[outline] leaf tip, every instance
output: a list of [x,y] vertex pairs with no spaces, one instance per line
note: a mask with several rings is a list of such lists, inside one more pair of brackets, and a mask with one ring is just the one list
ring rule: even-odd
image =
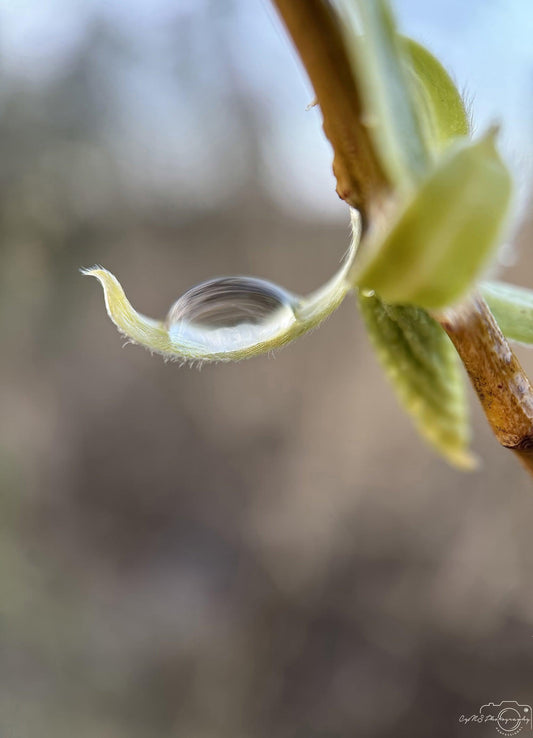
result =
[[88,268],[83,267],[79,269],[80,273],[84,276],[91,276],[97,278],[101,282],[114,276],[110,272],[100,265],[95,265]]
[[479,467],[479,457],[469,450],[462,448],[443,451],[449,463],[460,471],[467,472],[471,472],[476,471]]

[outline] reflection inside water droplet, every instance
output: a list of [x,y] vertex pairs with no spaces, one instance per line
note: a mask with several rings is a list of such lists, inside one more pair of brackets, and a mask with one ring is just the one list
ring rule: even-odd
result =
[[286,330],[295,320],[294,307],[298,300],[296,296],[274,284],[260,279],[248,277],[225,277],[206,281],[190,289],[171,307],[167,317],[167,327],[172,340],[199,346],[212,351],[233,351],[258,343],[267,341],[280,332]]

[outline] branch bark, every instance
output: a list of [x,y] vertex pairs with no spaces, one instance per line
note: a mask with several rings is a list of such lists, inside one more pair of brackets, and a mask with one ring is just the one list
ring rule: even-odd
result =
[[505,447],[515,452],[525,466],[533,473],[533,393],[530,383],[514,353],[509,346],[485,301],[478,293],[474,294],[457,309],[449,309],[436,318],[447,333],[461,358],[496,438]]
[[[289,32],[312,84],[323,115],[323,127],[334,151],[333,170],[337,180],[336,193],[350,205],[360,211],[365,229],[381,211],[391,191],[364,122],[360,95],[344,48],[342,36],[336,17],[328,0],[272,0]],[[460,308],[435,316],[451,339],[465,367],[492,429],[498,441],[517,455],[533,475],[533,390],[519,362],[500,330],[486,303],[480,295],[474,294]]]

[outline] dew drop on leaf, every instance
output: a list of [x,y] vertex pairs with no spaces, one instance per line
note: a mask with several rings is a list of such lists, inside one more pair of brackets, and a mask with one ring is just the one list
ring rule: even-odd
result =
[[239,350],[257,342],[263,342],[289,328],[295,320],[294,307],[299,300],[296,296],[276,285],[264,280],[248,277],[224,277],[206,281],[190,289],[175,302],[168,314],[166,324],[171,340],[193,343],[208,350]]
[[136,311],[128,300],[120,283],[112,273],[100,266],[82,270],[83,274],[95,277],[102,285],[108,314],[118,329],[132,341],[169,358],[187,361],[224,361],[244,359],[279,348],[316,327],[334,311],[353,288],[348,276],[354,260],[361,233],[360,217],[354,212],[352,216],[353,238],[343,263],[333,277],[309,295],[300,297],[270,282],[258,278],[237,276],[212,279],[195,286],[178,299],[171,308],[165,321],[154,320]]

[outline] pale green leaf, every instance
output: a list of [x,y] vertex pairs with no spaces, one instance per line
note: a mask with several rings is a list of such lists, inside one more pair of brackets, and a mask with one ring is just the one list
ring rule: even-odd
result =
[[393,306],[385,304],[377,296],[366,296],[360,292],[358,302],[367,330],[380,362],[397,395],[402,406],[411,417],[419,433],[452,464],[463,469],[472,469],[476,462],[468,449],[469,439],[468,411],[466,402],[464,380],[457,355],[450,341],[440,326],[422,309],[411,306]]
[[352,278],[359,287],[376,291],[385,302],[404,304],[412,303],[427,309],[439,309],[459,299],[471,286],[497,245],[507,213],[511,194],[511,178],[495,147],[495,132],[492,130],[480,140],[472,144],[457,144],[443,155],[439,164],[425,181],[384,236],[378,233],[366,243],[362,258],[354,266]]
[[387,0],[335,0],[335,5],[340,13],[347,51],[363,100],[363,114],[382,165],[395,189],[400,192],[407,192],[424,176],[430,162],[412,94],[412,82],[410,78],[410,59],[406,58],[405,45],[396,31],[393,15]]
[[498,282],[484,282],[478,287],[487,302],[503,334],[509,339],[527,344],[533,344],[533,290],[528,289],[509,284]]
[[427,148],[431,151],[439,152],[456,138],[469,136],[470,126],[467,112],[461,96],[451,78],[440,62],[424,47],[412,39],[402,38],[403,47],[411,75],[412,89],[415,99],[417,113],[422,126]]
[[[316,327],[334,311],[353,287],[346,277],[353,263],[360,236],[360,218],[355,212],[352,218],[353,239],[343,264],[330,280],[308,296],[300,297],[271,283],[251,277],[234,277],[211,280],[192,289],[173,305],[165,321],[151,319],[136,311],[128,300],[120,283],[112,273],[101,267],[83,270],[84,274],[97,278],[102,285],[108,315],[116,326],[128,339],[168,358],[194,362],[239,360],[271,351],[282,346]],[[258,303],[271,306],[267,312],[253,312]],[[203,306],[209,320],[198,320],[199,310]],[[240,312],[234,312],[240,303]]]

